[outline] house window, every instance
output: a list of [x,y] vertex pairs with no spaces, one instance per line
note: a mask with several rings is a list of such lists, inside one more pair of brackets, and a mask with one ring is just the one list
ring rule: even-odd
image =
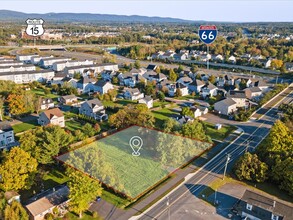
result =
[[252,205],[247,203],[246,208],[246,209],[251,211],[252,209]]
[[272,214],[272,218],[270,219],[274,220],[278,220],[279,216]]

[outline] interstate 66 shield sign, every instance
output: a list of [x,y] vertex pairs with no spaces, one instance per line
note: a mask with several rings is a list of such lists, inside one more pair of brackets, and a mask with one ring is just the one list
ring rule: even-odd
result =
[[201,41],[206,44],[210,44],[215,41],[215,40],[217,36],[218,30],[217,32],[217,27],[214,25],[201,25],[198,32],[199,36]]

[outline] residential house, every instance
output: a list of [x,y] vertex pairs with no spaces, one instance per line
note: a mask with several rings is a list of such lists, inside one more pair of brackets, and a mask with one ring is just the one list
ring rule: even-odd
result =
[[231,56],[228,58],[228,62],[235,64],[237,60],[236,61],[236,57],[232,55],[233,56]]
[[227,94],[227,98],[231,98],[232,100],[236,102],[236,106],[237,108],[242,107],[246,107],[246,96],[245,91],[241,90],[243,91],[234,90],[230,90]]
[[127,88],[126,90],[125,88],[124,97],[125,99],[132,100],[138,100],[144,98],[144,93],[142,93],[136,88]]
[[0,66],[2,67],[7,66],[5,67],[10,66],[8,67],[13,66],[19,66],[23,65],[23,62],[19,61],[17,61],[11,60],[13,61],[9,60],[5,60],[0,62]]
[[61,79],[60,83],[61,87],[62,85],[66,84],[72,87],[77,88],[77,80],[73,78],[69,77],[65,77]]
[[48,58],[52,58],[55,57],[51,55],[51,56],[44,57],[38,56],[32,56],[31,59],[31,63],[35,65],[40,65],[41,58],[42,59]]
[[194,116],[194,118],[201,117],[203,115],[208,113],[208,108],[203,106],[193,106],[189,109],[193,112]]
[[254,80],[252,84],[252,86],[257,87],[259,87],[263,92],[267,92],[269,90],[269,86],[264,82],[265,81],[261,79],[259,80]]
[[47,213],[53,213],[54,208],[58,207],[57,208],[61,214],[65,214],[67,212],[66,210],[68,206],[69,197],[69,189],[67,186],[63,185],[62,186],[57,188],[53,188],[52,190],[46,191],[44,196],[40,197],[36,197],[36,198],[31,200],[33,201],[24,207],[29,211],[29,216],[30,220],[44,220]]
[[176,94],[177,89],[179,89],[181,93],[181,96],[185,96],[189,94],[188,91],[188,87],[184,85],[181,83],[177,83],[175,84],[169,84],[167,85],[168,91],[169,96],[174,97]]
[[224,58],[221,54],[219,54],[215,56],[212,56],[212,60],[219,62],[221,62],[225,59]]
[[5,121],[0,121],[0,149],[4,149],[9,148],[16,145],[15,143],[14,132],[9,122]]
[[149,64],[146,69],[148,71],[154,71],[159,67],[157,65],[153,64]]
[[110,82],[102,80],[97,81],[94,85],[94,91],[99,93],[102,94],[106,94],[109,90],[114,89],[114,86]]
[[122,75],[122,73],[112,70],[105,70],[101,72],[101,76],[104,81],[108,81],[111,82],[113,77],[118,77],[121,73]]
[[286,62],[285,65],[287,71],[289,72],[293,72],[293,62]]
[[64,73],[70,77],[73,77],[75,73],[81,74],[83,76],[87,76],[91,75],[96,76],[100,73],[105,70],[110,70],[117,71],[119,70],[118,65],[119,64],[111,63],[105,63],[101,64],[85,65],[77,66],[67,67],[64,69]]
[[38,124],[43,126],[50,125],[58,125],[61,127],[65,127],[65,121],[63,113],[59,108],[54,108],[45,111],[41,113],[40,114],[38,120]]
[[236,209],[243,219],[258,220],[291,220],[293,215],[293,208],[292,204],[282,202],[276,199],[271,196],[266,196],[254,191],[246,190],[243,195],[241,199],[239,200],[235,206]]
[[27,65],[22,64],[22,65],[6,66],[0,66],[0,73],[5,72],[12,72],[12,73],[16,72],[31,71],[35,71],[36,69],[36,67],[35,66],[30,64],[31,65]]
[[186,76],[180,78],[177,80],[177,84],[178,83],[184,84],[183,85],[188,87],[190,83],[191,84],[193,81],[190,77]]
[[227,115],[229,115],[237,111],[237,107],[236,103],[233,99],[229,98],[227,98],[222,100],[218,102],[217,101],[214,105],[214,109],[220,114]]
[[92,61],[86,60],[84,61],[71,60],[67,61],[60,61],[53,63],[52,69],[55,71],[63,71],[66,67],[70,67],[86,65],[92,65],[95,63]]
[[94,90],[94,86],[95,88],[94,84],[95,84],[97,80],[94,78],[90,78],[86,76],[84,77],[83,77],[77,82],[77,86],[78,90],[82,92],[82,93],[86,93],[93,92]]
[[184,70],[179,73],[179,77],[182,77],[187,76],[191,77],[193,74],[190,70],[188,71],[189,70]]
[[65,96],[61,96],[59,99],[60,103],[68,105],[68,104],[77,103],[78,99],[75,95],[67,95]]
[[149,109],[153,107],[153,100],[150,96],[146,96],[143,98],[138,100],[138,103],[145,104],[146,104],[146,105]]
[[35,81],[42,82],[46,82],[54,77],[55,74],[54,71],[48,70],[39,70],[35,71],[27,71],[9,72],[4,72],[0,73],[0,80],[9,80],[14,82],[18,84],[27,83],[29,83]]
[[217,96],[217,90],[218,88],[211,83],[209,81],[208,83],[204,85],[201,89],[201,95],[203,98]]
[[20,54],[17,54],[16,57],[17,60],[25,63],[31,63],[31,59],[32,57],[36,57],[39,55],[35,54],[22,54],[24,55]]
[[195,92],[198,94],[199,94],[202,89],[203,86],[205,86],[205,82],[201,81],[202,80],[195,79],[193,82],[188,85],[188,88],[190,93]]
[[246,97],[246,98],[251,99],[255,99],[259,98],[262,94],[262,90],[258,87],[251,87],[244,89]]
[[270,58],[264,62],[264,67],[267,68],[271,67],[271,65],[272,59]]
[[188,58],[188,53],[181,52],[181,53],[176,54],[173,56],[174,60],[187,60]]
[[185,116],[177,115],[175,118],[176,121],[181,125],[188,123],[191,123],[195,120],[193,118],[189,116]]
[[148,67],[146,67],[150,69],[141,68],[140,69],[132,68],[129,72],[133,75],[141,75],[141,76],[146,72],[149,70],[153,70],[153,71],[158,67],[155,65],[148,65]]
[[67,61],[71,60],[71,58],[61,57],[50,57],[48,58],[42,58],[39,62],[40,66],[44,68],[52,68],[54,63],[57,62],[63,61]]
[[142,76],[138,74],[134,74],[129,72],[129,73],[122,74],[120,77],[120,84],[126,86],[130,87],[134,87],[138,84],[136,83],[142,82],[146,84],[147,80]]
[[79,109],[79,113],[95,119],[101,121],[107,120],[108,119],[108,115],[105,113],[105,109],[103,105],[100,100],[96,99],[92,99],[94,100],[85,101],[87,102],[82,103]]
[[144,75],[143,73],[143,77],[152,82],[152,81],[156,81],[158,83],[168,78],[167,77],[167,76],[161,73],[157,73],[153,71],[147,71]]
[[4,196],[8,204],[11,205],[12,202],[15,201],[20,202],[20,194],[19,194],[15,191],[6,191],[4,194]]
[[170,50],[166,51],[162,56],[161,54],[161,59],[173,59],[173,58],[176,53],[174,51]]
[[43,98],[39,101],[41,102],[40,105],[40,109],[43,110],[47,109],[54,108],[54,103],[52,99],[50,98]]
[[154,59],[162,59],[162,55],[165,53],[163,51],[159,51],[157,52],[153,54],[152,54],[151,58]]

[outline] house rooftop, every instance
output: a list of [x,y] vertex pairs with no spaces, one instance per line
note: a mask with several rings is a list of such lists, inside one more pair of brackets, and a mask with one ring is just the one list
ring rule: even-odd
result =
[[78,98],[74,95],[65,95],[67,96],[62,96],[62,98],[66,100],[67,99],[69,99]]
[[270,197],[263,195],[253,191],[247,190],[246,190],[241,199],[243,201],[251,205],[259,207],[272,213],[279,216],[283,217],[283,220],[287,220],[292,219],[293,213],[293,206],[288,204],[283,203],[278,200],[277,200],[270,196]]
[[232,98],[246,98],[245,91],[241,90],[240,91],[238,90],[231,90],[227,93],[227,97]]
[[100,80],[96,82],[95,85],[99,87],[103,87],[104,86],[108,83],[110,84],[110,82],[102,80]]
[[9,122],[5,121],[1,122],[0,123],[0,131],[5,131],[3,132],[12,131],[13,130]]
[[44,73],[42,74],[46,73],[55,72],[52,70],[37,70],[33,71],[24,71],[8,72],[0,72],[0,76],[11,75],[18,75],[33,74],[37,74]]
[[50,109],[43,112],[49,120],[50,119],[51,119],[55,116],[59,117],[63,117],[64,116],[62,111],[58,108],[52,108],[54,109]]
[[43,213],[44,212],[67,201],[68,201],[69,190],[67,186],[64,186],[55,191],[53,190],[49,192],[51,193],[27,205],[26,206],[27,210],[33,215],[31,216],[36,216]]
[[84,84],[88,83],[92,83],[96,82],[96,80],[92,78],[86,77],[84,77],[80,79],[77,83]]
[[157,67],[157,65],[149,64],[146,69],[149,70],[155,70]]
[[86,103],[92,108],[94,108],[96,106],[103,106],[102,102],[98,99],[94,99],[84,102]]
[[227,99],[224,99],[216,103],[222,103],[227,106],[230,106],[236,104],[236,103],[233,99],[229,98],[225,98]]
[[32,64],[21,64],[17,65],[10,65],[12,66],[8,65],[4,66],[0,66],[0,69],[5,69],[13,67],[11,68],[17,68],[24,67],[22,68],[29,67],[34,67],[34,65]]
[[251,87],[244,89],[245,91],[250,90],[252,92],[261,92],[262,90],[258,87]]

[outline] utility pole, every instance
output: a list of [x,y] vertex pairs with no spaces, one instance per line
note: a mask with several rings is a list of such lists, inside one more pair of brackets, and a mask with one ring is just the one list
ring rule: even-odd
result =
[[168,219],[170,220],[170,206],[169,197],[167,197],[167,201],[166,204],[168,208]]
[[248,152],[249,144],[250,142],[248,140],[248,144],[247,142],[245,152],[246,154]]
[[216,206],[216,200],[217,202],[216,197],[217,193],[217,189],[216,188],[215,193],[214,203]]
[[223,176],[223,181],[224,179],[226,174],[227,166],[229,162],[230,158],[230,154],[227,154],[227,159],[225,165],[224,173]]

